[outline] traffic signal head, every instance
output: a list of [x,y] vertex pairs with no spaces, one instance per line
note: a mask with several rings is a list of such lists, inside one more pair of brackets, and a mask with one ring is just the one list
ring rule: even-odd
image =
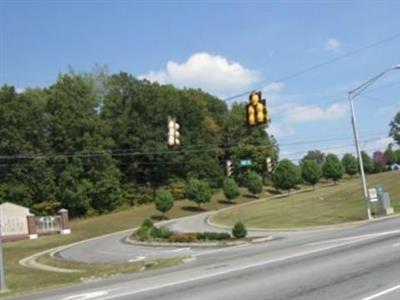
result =
[[250,127],[251,126],[258,124],[263,124],[267,122],[268,118],[265,99],[262,99],[262,95],[261,92],[252,92],[249,97],[249,101],[250,103],[246,105],[247,123]]
[[227,160],[226,163],[226,172],[227,176],[232,176],[233,174],[233,165],[231,160]]
[[172,146],[179,145],[180,143],[180,138],[179,140],[180,135],[179,130],[179,125],[176,121],[176,120],[170,117],[168,119],[168,146]]
[[251,126],[255,125],[256,123],[256,110],[253,108],[255,107],[250,104],[249,103],[246,107],[247,115],[247,124]]

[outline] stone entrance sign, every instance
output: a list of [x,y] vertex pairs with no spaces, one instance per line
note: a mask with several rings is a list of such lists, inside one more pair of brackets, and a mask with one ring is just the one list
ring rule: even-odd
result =
[[0,205],[0,218],[1,230],[2,236],[6,239],[10,238],[11,239],[25,238],[29,236],[29,233],[27,217],[30,215],[29,209],[9,202],[6,202]]

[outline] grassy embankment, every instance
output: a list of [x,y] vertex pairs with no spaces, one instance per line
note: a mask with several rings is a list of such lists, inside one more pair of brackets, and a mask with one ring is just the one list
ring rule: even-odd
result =
[[[153,204],[146,204],[122,210],[105,215],[71,221],[71,226],[72,234],[67,236],[55,235],[41,237],[36,240],[28,240],[6,243],[4,245],[4,255],[6,267],[6,272],[7,288],[11,291],[0,296],[7,296],[14,294],[26,292],[74,283],[80,282],[94,276],[98,277],[124,273],[128,273],[180,263],[177,259],[164,260],[145,266],[144,262],[120,264],[86,264],[71,262],[57,261],[47,256],[40,257],[39,261],[63,268],[69,268],[81,270],[83,272],[75,273],[58,273],[28,269],[18,264],[19,260],[28,256],[45,250],[101,235],[128,229],[138,226],[142,223],[145,218],[152,217],[156,219],[161,215],[155,209]],[[174,218],[190,215],[198,213],[196,206],[193,202],[184,200],[182,201],[177,201],[171,211],[167,213],[167,217]],[[201,207],[207,210],[214,210],[229,206],[231,204],[223,202],[224,197],[220,192],[213,196],[212,201]],[[235,203],[242,203],[250,200],[249,198],[241,197]]]
[[[289,228],[326,225],[335,224],[360,220],[364,219],[364,203],[362,197],[360,177],[349,179],[342,179],[337,185],[324,186],[313,191],[309,191],[295,194],[285,197],[272,199],[251,203],[247,205],[227,210],[213,216],[211,219],[214,223],[231,226],[237,221],[242,221],[246,226],[256,228]],[[395,212],[400,212],[400,171],[383,173],[369,176],[367,176],[368,187],[374,187],[378,184],[383,184],[385,190],[389,192]]]

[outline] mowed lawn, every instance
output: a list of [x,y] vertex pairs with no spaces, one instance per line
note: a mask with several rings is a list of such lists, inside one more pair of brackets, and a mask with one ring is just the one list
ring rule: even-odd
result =
[[[240,221],[249,227],[260,228],[288,228],[314,226],[326,225],[361,220],[364,218],[364,203],[362,196],[361,179],[358,177],[350,179],[343,179],[336,185],[323,186],[318,188],[314,191],[305,191],[284,197],[254,202],[241,206],[226,210],[212,217],[211,221],[218,224],[232,226],[235,222]],[[374,187],[378,184],[383,184],[385,190],[389,192],[395,212],[400,212],[400,171],[372,175],[367,177],[368,187]]]

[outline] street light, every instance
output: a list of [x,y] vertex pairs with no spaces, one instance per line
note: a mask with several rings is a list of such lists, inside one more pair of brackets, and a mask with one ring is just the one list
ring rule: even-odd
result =
[[361,93],[376,81],[387,73],[391,71],[400,69],[400,64],[397,64],[374,77],[364,83],[358,87],[348,92],[349,98],[350,107],[351,115],[351,119],[353,130],[354,137],[356,148],[359,164],[361,175],[365,204],[365,212],[367,220],[371,219],[371,211],[369,205],[369,201],[367,185],[364,170],[360,147],[359,143],[358,132],[356,123],[356,119],[354,111],[353,99],[360,95]]

